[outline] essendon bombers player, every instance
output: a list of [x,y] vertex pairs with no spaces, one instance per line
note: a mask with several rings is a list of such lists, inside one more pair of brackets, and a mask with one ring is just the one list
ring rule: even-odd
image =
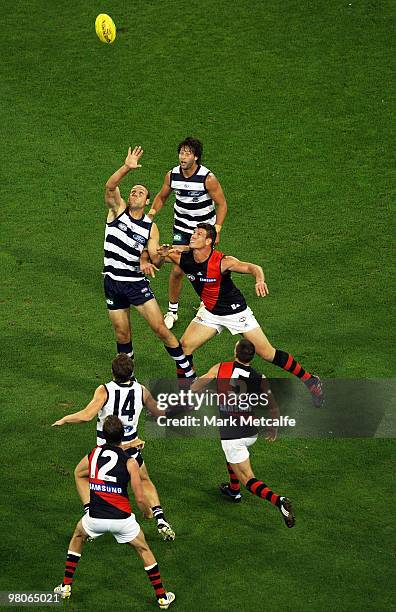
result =
[[[273,492],[268,485],[254,476],[250,461],[248,448],[257,441],[258,429],[253,423],[249,423],[249,417],[255,416],[252,407],[247,411],[244,406],[239,407],[235,401],[231,402],[225,398],[225,403],[218,406],[222,423],[219,429],[222,447],[226,458],[230,482],[221,484],[220,492],[233,502],[241,502],[240,481],[249,492],[264,500],[268,501],[279,509],[287,527],[292,528],[295,524],[295,518],[290,500],[286,497]],[[269,388],[268,381],[258,372],[249,365],[256,354],[253,343],[243,338],[236,344],[234,352],[234,361],[219,363],[215,365],[203,376],[194,382],[190,389],[194,392],[202,391],[212,380],[216,379],[216,387],[219,397],[229,397],[232,392],[237,398],[240,393],[245,396],[244,401],[249,402],[249,395],[257,400],[262,392],[266,392],[272,414],[277,413],[277,407]],[[229,419],[232,413],[235,419]]]
[[106,418],[103,425],[103,435],[106,442],[103,446],[98,446],[80,461],[75,472],[77,481],[88,480],[90,491],[89,514],[85,514],[76,527],[68,548],[63,582],[53,590],[65,599],[70,597],[75,572],[82,553],[83,546],[88,538],[96,538],[108,532],[112,533],[118,543],[128,543],[134,548],[143,561],[145,570],[155,591],[159,607],[166,610],[175,599],[174,593],[164,591],[157,562],[146,541],[144,534],[136,520],[130,505],[127,489],[130,482],[136,502],[142,512],[147,511],[141,484],[138,464],[135,459],[129,457],[121,448],[121,443],[124,432],[124,426],[118,417],[111,415]]
[[199,223],[194,231],[188,248],[163,245],[158,251],[160,259],[154,262],[157,266],[166,261],[178,264],[192,284],[203,304],[198,311],[196,316],[187,328],[181,340],[182,347],[185,354],[192,364],[192,353],[225,328],[233,335],[240,334],[253,343],[256,352],[260,357],[300,378],[305,384],[311,393],[314,405],[320,407],[324,400],[321,381],[319,377],[308,372],[288,352],[273,347],[264,333],[247,304],[243,295],[230,278],[232,272],[252,275],[255,280],[256,296],[265,297],[269,293],[262,268],[256,264],[240,261],[236,258],[215,250],[216,230],[211,224]]

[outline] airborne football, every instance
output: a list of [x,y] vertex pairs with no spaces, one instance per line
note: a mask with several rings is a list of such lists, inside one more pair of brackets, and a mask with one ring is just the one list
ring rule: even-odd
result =
[[109,15],[105,14],[99,14],[96,19],[95,23],[95,27],[96,33],[101,42],[109,44],[113,43],[116,37],[116,27],[112,19]]

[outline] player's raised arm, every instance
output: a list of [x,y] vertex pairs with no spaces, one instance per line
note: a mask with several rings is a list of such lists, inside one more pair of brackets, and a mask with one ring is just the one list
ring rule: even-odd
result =
[[269,294],[269,290],[265,281],[263,269],[258,265],[248,262],[243,262],[232,256],[225,256],[221,262],[221,270],[224,274],[226,271],[235,272],[246,274],[251,274],[255,279],[255,288],[257,296],[264,297]]
[[143,149],[139,146],[135,146],[133,150],[129,146],[127,155],[123,165],[108,179],[105,188],[105,203],[109,209],[108,220],[110,222],[118,216],[126,208],[126,204],[120,193],[119,184],[124,177],[133,169],[140,168],[139,161],[143,153]]
[[219,242],[220,234],[227,212],[227,203],[221,186],[217,178],[211,173],[206,177],[205,185],[211,198],[214,203],[216,207],[216,221],[215,226],[217,233],[216,244]]
[[107,391],[104,385],[100,385],[95,391],[92,399],[84,409],[72,414],[67,415],[53,423],[52,426],[59,426],[68,423],[81,423],[91,421],[99,412],[106,402],[108,396]]
[[170,194],[172,190],[170,187],[170,180],[171,172],[169,171],[165,176],[163,184],[161,189],[159,193],[155,197],[151,208],[148,214],[152,219],[156,215],[163,206]]
[[209,385],[212,380],[217,378],[218,373],[220,366],[220,362],[210,368],[207,373],[200,377],[195,380],[191,386],[191,390],[195,393],[201,391]]

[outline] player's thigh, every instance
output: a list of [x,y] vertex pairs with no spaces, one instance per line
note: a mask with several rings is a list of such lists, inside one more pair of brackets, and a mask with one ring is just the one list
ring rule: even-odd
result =
[[196,323],[192,321],[187,328],[184,333],[181,340],[182,346],[185,354],[190,354],[196,350],[217,334],[217,330],[211,327],[202,324]]
[[157,334],[160,338],[167,346],[176,347],[178,346],[178,341],[172,332],[165,325],[163,316],[156,299],[152,299],[142,304],[134,306],[145,319],[155,334]]
[[150,550],[146,540],[143,532],[140,528],[139,532],[136,537],[129,542],[127,542],[139,552],[146,550]]
[[142,304],[134,306],[141,315],[142,315],[152,328],[156,327],[158,324],[163,322],[163,316],[157,301],[156,299],[152,299]]
[[77,524],[74,531],[74,536],[79,536],[83,538],[84,539],[88,538],[88,534],[87,533],[84,529],[83,524],[83,518],[85,517],[82,517]]
[[130,308],[123,308],[125,309],[108,310],[109,317],[115,329],[121,331],[126,332],[130,332],[131,329],[130,324]]
[[249,340],[254,344],[257,355],[267,360],[272,361],[275,354],[275,348],[271,344],[261,328],[261,326],[252,330],[243,333],[243,337]]

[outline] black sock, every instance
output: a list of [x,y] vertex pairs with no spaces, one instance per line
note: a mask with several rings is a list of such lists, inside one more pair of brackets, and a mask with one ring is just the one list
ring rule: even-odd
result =
[[157,523],[162,522],[167,522],[164,515],[163,508],[159,505],[160,506],[155,506],[151,508],[153,513],[154,518],[156,519]]
[[127,343],[121,343],[117,342],[117,353],[126,353],[132,359],[134,359],[134,354],[132,342],[131,341]]
[[144,568],[153,587],[157,598],[157,600],[166,597],[166,592],[163,587],[158,565],[156,562],[155,564]]
[[165,348],[170,356],[172,357],[176,364],[177,376],[179,378],[184,378],[195,379],[196,375],[194,369],[190,364],[189,360],[184,353],[180,344],[176,348],[165,346]]
[[81,554],[68,550],[65,568],[64,578],[62,584],[65,585],[71,585],[73,581],[75,571],[78,563],[81,557]]
[[169,301],[168,306],[168,311],[174,314],[177,314],[178,312],[179,303],[178,302],[174,303]]
[[305,371],[303,367],[294,359],[292,355],[282,350],[276,349],[274,357],[272,363],[277,366],[287,371],[301,379],[304,382],[308,381],[312,376],[309,372]]
[[236,494],[240,493],[240,484],[238,479],[229,462],[227,462],[227,469],[229,474],[230,480],[229,488],[232,493],[232,494],[236,495]]
[[266,484],[254,477],[249,480],[245,485],[248,491],[259,497],[268,501],[275,506],[280,507],[281,505],[281,496],[273,492]]

